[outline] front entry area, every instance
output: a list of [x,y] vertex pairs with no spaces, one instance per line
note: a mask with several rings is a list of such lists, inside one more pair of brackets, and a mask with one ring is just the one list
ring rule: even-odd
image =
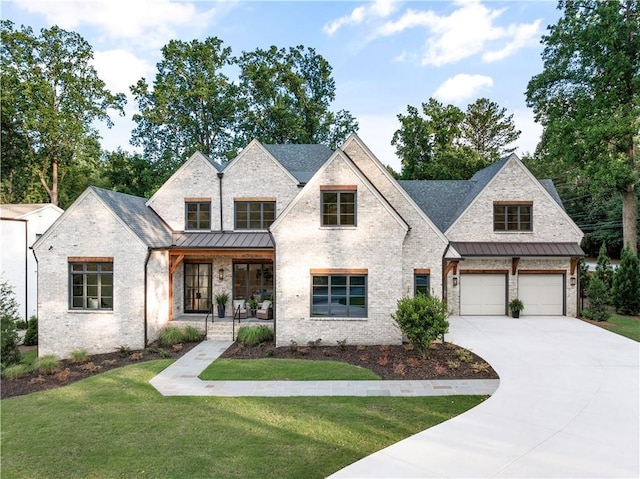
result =
[[212,263],[185,263],[184,272],[184,311],[187,313],[205,313],[209,311],[212,303],[211,283],[212,275]]
[[506,273],[491,273],[476,274],[464,273],[460,275],[460,315],[506,315],[507,290],[506,283]]

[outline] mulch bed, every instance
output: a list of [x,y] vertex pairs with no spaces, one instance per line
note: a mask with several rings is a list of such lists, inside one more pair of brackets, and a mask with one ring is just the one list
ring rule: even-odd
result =
[[[373,346],[360,346],[348,345],[341,347],[337,346],[277,347],[272,343],[266,343],[258,346],[248,347],[235,343],[220,357],[237,359],[250,358],[281,358],[340,361],[367,368],[385,380],[457,379],[497,379],[498,375],[483,359],[471,352],[450,343],[435,343],[431,345],[427,359],[423,359],[421,353],[411,349],[411,345]],[[462,361],[459,355],[467,355]]]
[[[266,343],[252,347],[245,347],[235,343],[221,356],[226,358],[251,359],[266,357],[342,361],[369,369],[385,380],[454,379],[495,379],[499,377],[484,360],[473,353],[448,343],[438,343],[432,345],[427,359],[423,359],[420,353],[410,349],[409,345],[397,346],[321,346],[296,348],[282,347],[276,348],[273,343]],[[50,375],[45,375],[35,372],[17,379],[0,381],[1,399],[3,399],[61,387],[96,374],[127,365],[151,360],[172,358],[177,359],[199,343],[187,343],[176,349],[163,348],[164,353],[158,348],[153,347],[126,355],[116,351],[112,353],[91,355],[85,363],[76,363],[71,360],[62,360],[58,372]],[[462,361],[459,355],[469,354]]]
[[[2,399],[28,394],[34,392],[48,390],[67,385],[91,376],[131,364],[152,360],[178,358],[196,346],[199,343],[186,343],[174,348],[163,348],[151,347],[144,350],[135,350],[125,355],[117,351],[89,356],[87,362],[76,363],[71,360],[62,360],[59,370],[55,374],[47,375],[34,372],[17,379],[2,379],[0,386],[1,395]],[[36,347],[26,347],[20,346],[22,352]]]

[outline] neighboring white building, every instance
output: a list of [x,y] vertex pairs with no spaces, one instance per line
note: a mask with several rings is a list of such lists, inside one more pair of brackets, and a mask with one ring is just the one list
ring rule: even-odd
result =
[[35,242],[54,222],[64,211],[53,204],[0,204],[0,278],[8,282],[12,287],[19,305],[18,311],[21,318],[26,319],[37,314],[37,264],[34,256],[30,248]]
[[444,298],[453,314],[508,315],[508,300],[518,297],[525,303],[524,315],[576,315],[578,298],[577,269],[582,233],[567,215],[551,181],[537,181],[515,155],[504,158],[465,181],[397,181],[354,133],[335,152],[321,145],[264,145],[254,140],[224,168],[201,153],[194,154],[149,200],[93,187],[88,188],[33,247],[39,262],[39,354],[69,355],[72,350],[86,349],[91,353],[111,351],[121,346],[140,348],[158,338],[161,329],[175,319],[204,318],[218,293],[229,292],[231,300],[272,300],[277,345],[302,344],[321,338],[327,345],[345,339],[351,344],[397,344],[403,340],[391,317],[398,299],[422,292]]

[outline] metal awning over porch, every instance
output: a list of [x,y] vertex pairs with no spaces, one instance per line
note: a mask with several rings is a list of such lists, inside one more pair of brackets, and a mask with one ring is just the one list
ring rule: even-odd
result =
[[171,249],[273,249],[274,245],[271,235],[267,232],[246,232],[224,231],[219,231],[215,232],[181,232],[173,233]]

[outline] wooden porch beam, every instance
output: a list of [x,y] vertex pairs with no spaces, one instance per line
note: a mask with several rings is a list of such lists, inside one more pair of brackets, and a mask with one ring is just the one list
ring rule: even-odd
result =
[[517,267],[519,263],[520,259],[519,257],[515,257],[513,258],[512,259],[512,263],[511,274],[514,275],[515,275],[517,271]]
[[452,260],[454,261],[449,261],[445,269],[445,270],[444,274],[446,278],[450,272],[453,271],[453,275],[457,275],[457,269],[459,261],[457,260]]
[[170,255],[170,274],[173,275],[183,260],[184,258],[184,254],[179,254],[177,255]]
[[570,269],[570,274],[571,276],[575,275],[576,268],[580,260],[580,258],[578,257],[573,257],[575,258],[571,258]]

